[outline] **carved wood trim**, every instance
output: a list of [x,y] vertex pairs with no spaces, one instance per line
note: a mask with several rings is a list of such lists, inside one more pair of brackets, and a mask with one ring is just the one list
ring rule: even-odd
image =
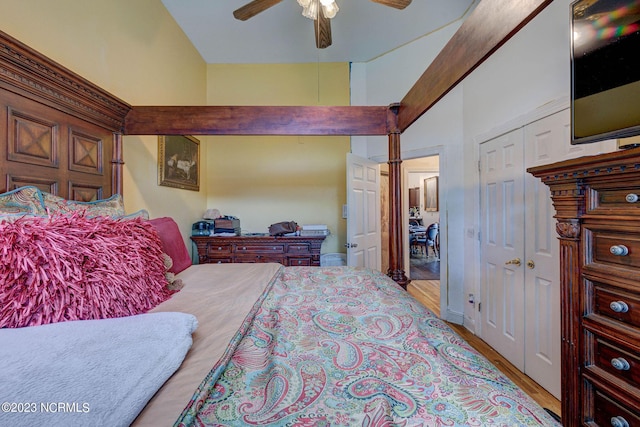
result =
[[130,108],[128,104],[79,76],[6,34],[0,30],[0,86],[4,88],[75,116],[112,131],[122,131],[124,119]]
[[6,153],[6,157],[0,158],[0,170],[5,191],[24,185],[35,185],[45,191],[64,197],[87,201],[89,197],[103,198],[115,193],[122,193],[122,154],[121,139],[112,141],[112,135],[119,134],[124,127],[124,119],[131,107],[124,102],[29,47],[0,31],[0,105],[7,121],[1,124],[0,151]]
[[580,231],[581,227],[580,223],[576,220],[561,220],[556,223],[556,231],[559,236],[566,239],[578,240],[580,237]]
[[8,107],[7,110],[8,121],[7,128],[7,160],[22,163],[57,168],[59,164],[58,154],[59,152],[59,125],[57,122],[48,120]]

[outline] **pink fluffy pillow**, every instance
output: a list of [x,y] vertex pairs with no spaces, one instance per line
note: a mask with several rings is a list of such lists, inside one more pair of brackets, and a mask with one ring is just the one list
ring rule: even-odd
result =
[[32,326],[63,321],[120,317],[143,313],[169,298],[172,292],[167,289],[161,244],[156,230],[141,219],[121,220],[102,217],[86,218],[82,212],[66,216],[38,217],[0,223],[0,328]]

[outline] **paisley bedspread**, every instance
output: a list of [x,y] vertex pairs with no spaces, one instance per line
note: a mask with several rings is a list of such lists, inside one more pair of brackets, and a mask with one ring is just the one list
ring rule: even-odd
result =
[[347,267],[286,267],[258,301],[223,357],[204,380],[175,425],[182,426],[247,426],[268,425],[291,426],[495,426],[559,425],[543,409],[439,319],[383,274],[371,270]]

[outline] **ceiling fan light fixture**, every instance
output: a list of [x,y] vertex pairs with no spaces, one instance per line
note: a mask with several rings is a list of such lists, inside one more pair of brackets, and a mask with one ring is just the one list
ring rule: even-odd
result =
[[307,6],[303,8],[303,10],[302,15],[307,18],[314,20],[317,19],[319,6],[317,0],[311,0]]
[[332,0],[319,0],[322,4],[324,16],[329,19],[334,18],[339,10],[339,8],[336,2]]
[[325,17],[330,19],[336,16],[336,15],[339,10],[338,6],[334,0],[297,0],[299,5],[303,7],[302,15],[307,18],[314,20],[318,19],[318,13],[321,6],[322,8],[323,14]]

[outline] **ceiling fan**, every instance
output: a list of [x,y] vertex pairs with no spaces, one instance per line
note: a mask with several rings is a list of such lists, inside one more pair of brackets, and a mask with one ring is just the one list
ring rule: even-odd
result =
[[[330,21],[338,10],[334,0],[298,0],[298,3],[304,8],[303,15],[314,20],[314,24],[316,43],[316,47],[320,49],[326,48],[332,44]],[[233,12],[234,17],[239,20],[245,21],[275,5],[283,0],[254,0]],[[373,2],[398,9],[404,9],[410,4],[412,0],[371,0]]]

